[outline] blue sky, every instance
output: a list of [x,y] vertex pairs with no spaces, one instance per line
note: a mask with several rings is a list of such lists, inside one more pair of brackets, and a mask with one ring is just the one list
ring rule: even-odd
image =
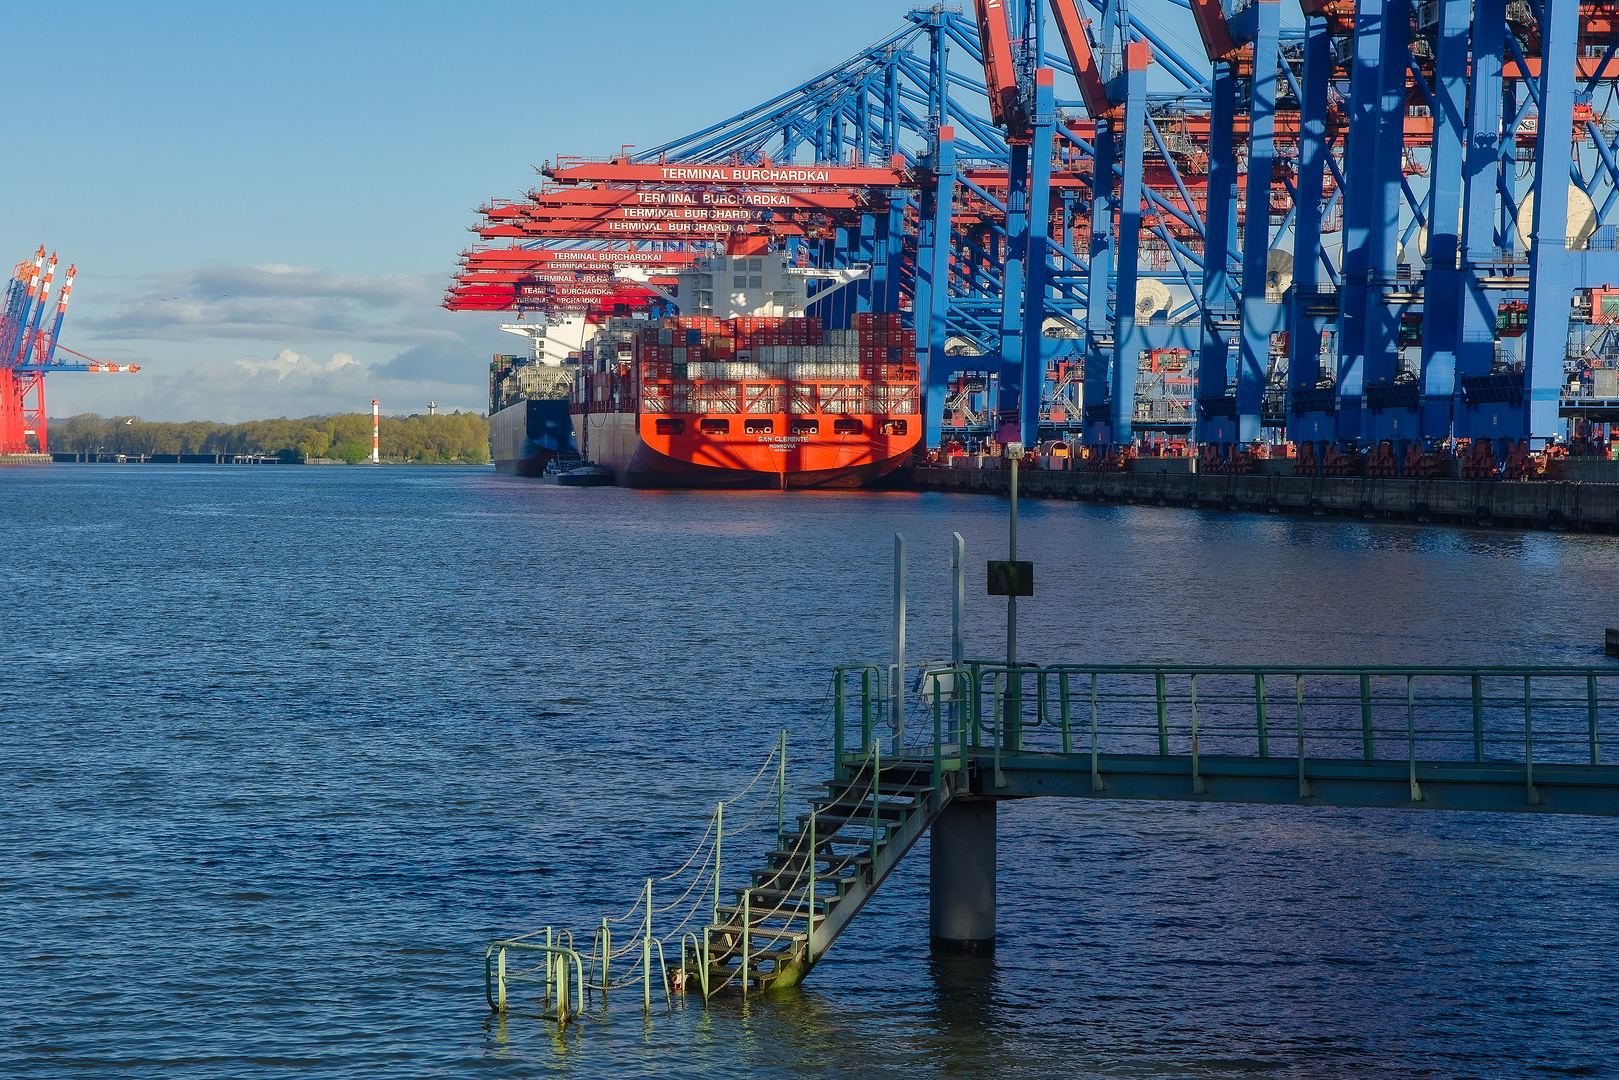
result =
[[602,155],[627,142],[647,147],[706,125],[778,93],[900,26],[910,3],[870,0],[656,3],[623,3],[7,4],[0,62],[10,84],[8,168],[0,171],[0,256],[8,267],[42,243],[79,268],[62,344],[96,358],[144,365],[138,375],[57,375],[48,384],[49,413],[137,414],[152,419],[243,419],[366,409],[376,395],[389,413],[423,412],[430,397],[444,408],[484,409],[488,355],[523,345],[495,328],[499,315],[445,312],[438,303],[479,204],[491,196],[516,196],[535,181],[532,167],[557,154]]

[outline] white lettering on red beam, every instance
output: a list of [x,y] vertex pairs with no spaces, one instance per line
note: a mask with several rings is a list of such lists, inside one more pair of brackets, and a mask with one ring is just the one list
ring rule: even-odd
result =
[[557,223],[557,232],[598,232],[604,224],[608,231],[635,232],[666,232],[670,233],[691,232],[704,233],[715,232],[742,231],[742,226],[686,221],[610,221],[602,223],[592,223],[588,228],[572,228],[561,223]]
[[828,171],[823,170],[801,169],[773,169],[666,167],[661,170],[664,180],[744,182],[748,181],[830,183]]
[[563,249],[531,249],[522,254],[536,256],[545,261],[623,262],[633,264],[637,262],[673,262],[690,261],[697,256],[687,253],[639,252],[621,251],[587,251]]
[[624,207],[620,212],[625,219],[648,220],[679,219],[690,220],[734,220],[749,221],[762,219],[759,212],[743,209],[712,209],[689,207],[670,209],[659,207],[632,207]]
[[694,193],[672,192],[637,192],[637,201],[646,204],[681,205],[755,206],[764,207],[792,207],[794,200],[792,195],[780,193],[748,192],[706,192]]

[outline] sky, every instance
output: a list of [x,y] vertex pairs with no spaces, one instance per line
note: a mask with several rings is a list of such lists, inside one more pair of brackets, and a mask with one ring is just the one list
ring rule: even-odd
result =
[[812,7],[770,0],[580,3],[106,3],[8,4],[0,60],[12,88],[8,166],[0,174],[0,255],[9,267],[42,244],[79,269],[61,344],[98,360],[142,365],[138,374],[52,374],[47,383],[47,412],[226,421],[368,410],[374,396],[387,414],[485,409],[490,354],[523,351],[523,339],[498,331],[499,313],[446,312],[439,303],[483,201],[519,196],[536,182],[534,167],[559,154],[588,156],[665,142],[766,100],[902,26],[911,3],[891,0],[823,0]]

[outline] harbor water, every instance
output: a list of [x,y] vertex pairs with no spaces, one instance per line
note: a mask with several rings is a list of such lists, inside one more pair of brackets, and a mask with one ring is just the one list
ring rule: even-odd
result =
[[[892,534],[909,541],[912,657],[947,655],[949,534],[966,537],[970,654],[1002,653],[1005,607],[983,594],[982,561],[1005,556],[1005,501],[949,494],[643,492],[553,487],[483,469],[57,465],[0,471],[6,658],[0,683],[1,1076],[14,1077],[468,1076],[745,1077],[1496,1077],[1619,1073],[1619,822],[1597,818],[1046,800],[1000,808],[998,950],[993,958],[929,956],[926,850],[914,851],[799,990],[680,1003],[643,1020],[638,986],[566,1031],[518,1012],[498,1020],[484,1004],[483,946],[550,922],[585,931],[686,858],[717,801],[747,783],[785,726],[795,788],[823,778],[830,736],[829,671],[837,663],[887,657]],[[1022,656],[1046,662],[1603,664],[1602,627],[1614,623],[1615,538],[1033,501],[1021,506],[1019,550],[1036,565],[1036,595],[1020,604]],[[757,825],[725,843],[753,861],[772,839]]]

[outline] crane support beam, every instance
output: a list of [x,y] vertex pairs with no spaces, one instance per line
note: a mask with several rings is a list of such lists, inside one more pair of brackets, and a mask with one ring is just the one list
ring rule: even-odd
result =
[[991,119],[1012,134],[1021,133],[1025,123],[1019,103],[1019,89],[1011,49],[1011,37],[1005,0],[974,0]]
[[1080,18],[1074,0],[1050,0],[1052,14],[1063,42],[1087,112],[1094,119],[1108,115],[1118,103],[1110,99],[1094,54],[1086,29],[1088,21]]

